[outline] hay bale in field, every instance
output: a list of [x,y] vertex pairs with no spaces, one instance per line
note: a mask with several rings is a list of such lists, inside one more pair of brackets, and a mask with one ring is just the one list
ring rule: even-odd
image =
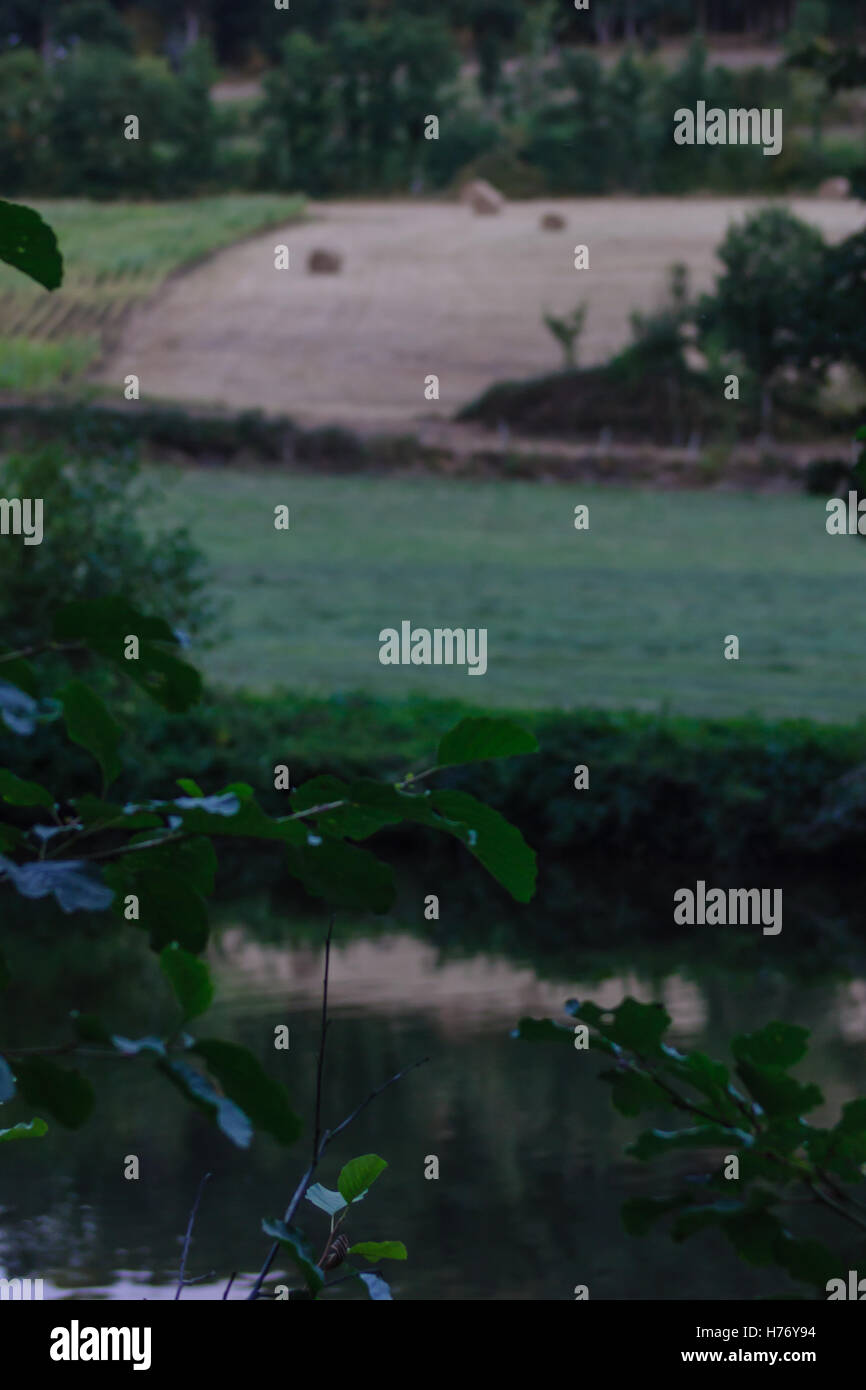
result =
[[475,179],[466,184],[461,191],[460,201],[470,207],[475,214],[482,215],[498,214],[505,205],[505,199],[490,183],[482,179]]
[[835,198],[846,198],[851,196],[851,184],[848,178],[841,176],[829,178],[822,182],[818,190],[819,197],[828,199]]
[[545,230],[554,231],[563,230],[567,224],[564,216],[555,212],[547,212],[542,215],[540,222],[541,229]]
[[342,256],[338,253],[322,248],[314,248],[309,254],[307,262],[307,270],[311,273],[339,273],[342,267]]

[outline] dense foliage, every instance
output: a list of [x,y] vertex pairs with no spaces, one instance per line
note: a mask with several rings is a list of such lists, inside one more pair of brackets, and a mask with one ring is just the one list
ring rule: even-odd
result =
[[[809,1031],[779,1020],[731,1040],[735,1080],[727,1066],[697,1051],[684,1052],[664,1040],[672,1020],[661,1004],[643,1004],[630,997],[610,1011],[587,1001],[569,1000],[564,1008],[578,1024],[570,1027],[548,1020],[522,1019],[513,1036],[530,1043],[553,1042],[602,1053],[610,1065],[599,1077],[610,1085],[613,1105],[629,1118],[646,1110],[688,1121],[677,1129],[646,1129],[626,1151],[641,1162],[693,1153],[677,1190],[670,1196],[633,1198],[624,1205],[622,1215],[627,1232],[643,1236],[660,1220],[672,1216],[671,1234],[678,1243],[712,1228],[722,1232],[745,1262],[760,1267],[777,1267],[821,1297],[831,1292],[833,1280],[845,1280],[850,1263],[850,1235],[865,1230],[863,1199],[866,1169],[866,1099],[848,1101],[832,1128],[802,1118],[826,1102],[819,1086],[798,1080],[790,1072],[806,1055]],[[817,1240],[807,1218],[815,1211],[833,1214],[822,1230]]]
[[[0,181],[11,194],[168,197],[221,188],[290,189],[314,194],[444,188],[473,171],[494,179],[507,195],[600,193],[617,190],[675,193],[694,188],[736,192],[811,187],[830,174],[855,175],[863,162],[857,139],[822,134],[841,84],[827,89],[816,125],[816,83],[837,81],[802,50],[797,64],[740,69],[711,65],[700,39],[674,70],[632,47],[613,65],[602,63],[592,48],[562,45],[561,16],[549,3],[525,14],[522,6],[478,0],[461,19],[473,35],[479,64],[467,72],[458,29],[449,26],[447,14],[408,7],[387,14],[347,10],[327,24],[279,23],[268,49],[259,98],[214,102],[215,54],[207,39],[144,55],[112,42],[106,26],[83,24],[80,38],[50,47],[50,59],[19,42],[0,51]],[[758,147],[732,145],[711,150],[675,145],[671,137],[672,112],[699,99],[710,105],[785,108],[785,139],[782,153],[769,160]],[[130,113],[140,120],[137,139],[127,136],[125,122]],[[425,136],[425,118],[439,118],[438,139]],[[509,51],[520,61],[502,66]]]

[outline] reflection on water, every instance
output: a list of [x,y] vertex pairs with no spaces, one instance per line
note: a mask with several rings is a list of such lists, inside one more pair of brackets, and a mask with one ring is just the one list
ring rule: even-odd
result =
[[[811,985],[766,964],[732,977],[691,961],[681,943],[676,968],[636,964],[597,983],[581,974],[581,947],[570,951],[574,973],[541,972],[492,946],[456,957],[436,940],[437,923],[402,931],[393,920],[379,935],[351,934],[345,923],[333,952],[325,1124],[334,1127],[374,1086],[417,1057],[432,1059],[372,1104],[328,1154],[318,1177],[332,1187],[341,1163],[358,1153],[380,1152],[390,1166],[353,1218],[350,1234],[356,1240],[402,1239],[410,1261],[389,1266],[395,1297],[407,1299],[571,1299],[575,1284],[588,1284],[591,1298],[726,1298],[792,1292],[785,1276],[743,1267],[713,1233],[678,1247],[662,1232],[639,1241],[623,1234],[618,1211],[625,1196],[660,1193],[685,1166],[641,1165],[623,1155],[624,1147],[653,1117],[630,1121],[613,1111],[596,1054],[514,1043],[508,1033],[520,1015],[560,1015],[566,997],[588,997],[613,1007],[626,995],[662,1001],[673,1018],[676,1041],[725,1057],[730,1037],[779,1016],[812,1029],[812,1050],[798,1074],[821,1084],[829,1104],[814,1118],[827,1121],[866,1087],[866,974]],[[282,1212],[306,1159],[306,1141],[287,1153],[263,1136],[241,1153],[165,1086],[150,1062],[139,1059],[98,1062],[98,1114],[79,1133],[58,1130],[41,1143],[9,1145],[3,1155],[0,1262],[7,1276],[43,1277],[47,1298],[172,1298],[189,1210],[203,1172],[214,1174],[202,1201],[187,1273],[205,1281],[185,1291],[184,1298],[218,1297],[233,1269],[248,1275],[260,1265],[267,1246],[260,1219]],[[285,1079],[298,1111],[311,1115],[322,959],[309,926],[281,944],[233,909],[215,935],[212,957],[218,984],[217,1004],[197,1032],[244,1042]],[[34,1017],[57,1018],[69,1007],[91,1007],[110,1022],[133,1015],[141,1033],[165,1027],[164,995],[154,963],[129,971],[142,958],[118,936],[92,944],[88,971],[57,968],[42,999],[25,1000],[9,1018],[17,1039],[34,1042]],[[327,1219],[310,1206],[303,1219],[314,1244],[323,1242]],[[274,1028],[289,1025],[290,1051],[273,1050]],[[124,1180],[124,1162],[131,1153],[140,1157],[140,1180]],[[424,1180],[425,1158],[439,1156],[440,1180]],[[351,1282],[333,1296],[359,1297]],[[243,1297],[243,1276],[231,1296]]]

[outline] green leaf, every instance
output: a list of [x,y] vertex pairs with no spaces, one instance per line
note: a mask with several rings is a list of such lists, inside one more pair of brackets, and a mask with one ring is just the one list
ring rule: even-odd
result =
[[387,1162],[374,1154],[368,1154],[352,1160],[343,1167],[338,1178],[338,1188],[346,1203],[350,1204],[365,1194],[372,1184],[387,1167]]
[[783,1229],[777,1218],[768,1211],[745,1210],[731,1215],[723,1221],[722,1228],[740,1257],[747,1263],[760,1267],[776,1263],[783,1236]]
[[292,1261],[302,1274],[308,1289],[315,1295],[322,1289],[324,1282],[322,1273],[316,1264],[314,1252],[306,1241],[301,1232],[294,1228],[287,1227],[282,1220],[272,1219],[262,1221],[263,1231],[279,1244],[287,1253]]
[[508,719],[482,716],[464,718],[441,739],[436,760],[437,766],[444,767],[537,752],[538,744],[534,736]]
[[736,1069],[752,1095],[770,1118],[798,1117],[822,1104],[824,1099],[821,1090],[814,1084],[801,1084],[780,1067],[758,1066],[743,1060]]
[[190,1050],[203,1057],[211,1074],[216,1077],[226,1094],[240,1107],[256,1129],[269,1133],[281,1144],[288,1145],[295,1142],[304,1129],[302,1123],[290,1106],[287,1091],[283,1085],[270,1077],[250,1050],[238,1044],[217,1039],[204,1039],[197,1042]]
[[[196,835],[178,842],[171,842],[149,849],[139,864],[139,871],[145,864],[149,875],[157,870],[161,874],[168,875],[174,880],[180,878],[200,896],[208,896],[213,892],[217,867],[217,856],[211,839],[205,835]],[[137,856],[133,853],[122,862],[133,866]],[[152,841],[153,836],[134,836],[130,844],[142,839]]]
[[725,1066],[698,1052],[683,1054],[663,1043],[661,1049],[665,1059],[665,1070],[678,1080],[686,1083],[711,1101],[713,1109],[724,1117],[742,1124],[743,1114],[730,1085],[729,1074]]
[[334,905],[372,911],[379,913],[387,911],[393,901],[394,891],[393,873],[389,865],[383,864],[367,851],[339,840],[315,836],[302,848],[287,846],[288,871],[300,881],[311,895],[323,898]]
[[186,778],[177,778],[177,785],[184,791],[187,796],[199,798],[204,796],[204,792],[194,780]]
[[672,1020],[662,1005],[657,1003],[643,1004],[629,996],[613,1010],[603,1009],[588,1000],[582,1004],[573,999],[566,1002],[565,1008],[568,1013],[594,1027],[604,1036],[621,1047],[640,1055],[659,1057],[663,1055],[661,1041]]
[[346,1207],[347,1203],[338,1191],[334,1191],[326,1188],[321,1184],[312,1184],[305,1194],[305,1198],[321,1210],[332,1216]]
[[35,210],[20,204],[0,200],[0,259],[27,275],[48,290],[56,289],[61,283],[63,276],[63,262],[54,231]]
[[194,834],[276,841],[298,846],[307,844],[308,832],[303,825],[286,818],[271,819],[252,799],[241,800],[234,792],[229,794],[196,799],[178,799],[170,803],[151,803],[151,807],[164,807],[172,823]]
[[573,1043],[574,1033],[572,1029],[548,1019],[542,1020],[525,1017],[520,1019],[517,1026],[511,1032],[510,1036],[514,1039],[531,1042],[548,1042]]
[[618,1069],[600,1073],[599,1079],[607,1081],[611,1084],[611,1099],[614,1106],[620,1113],[629,1116],[635,1116],[645,1109],[657,1109],[670,1106],[670,1098],[660,1086],[648,1075],[631,1069]]
[[139,919],[134,924],[150,932],[150,948],[159,952],[176,940],[188,953],[199,954],[205,949],[209,934],[207,904],[193,885],[184,875],[159,868],[156,856],[162,851],[150,851],[146,853],[131,853],[103,870],[104,882],[113,890],[115,911],[122,916],[124,897],[133,894],[139,898]]
[[386,826],[408,819],[432,825],[438,822],[427,792],[420,796],[403,794],[394,786],[363,778],[357,779],[348,785],[333,776],[319,776],[299,787],[293,794],[292,803],[293,813],[308,812],[317,806],[323,806],[340,801],[344,804],[327,811],[318,811],[315,816],[317,826],[323,833],[337,837],[364,840]]
[[398,1241],[385,1241],[383,1242],[364,1242],[353,1245],[347,1253],[361,1255],[372,1263],[382,1259],[407,1260],[407,1253],[405,1245]]
[[175,941],[160,951],[160,967],[171,983],[184,1015],[184,1021],[206,1012],[213,1001],[214,989],[208,965],[183,948]]
[[750,1147],[755,1143],[753,1135],[738,1129],[729,1129],[718,1125],[706,1124],[682,1130],[669,1132],[656,1129],[647,1131],[640,1135],[637,1140],[627,1147],[626,1152],[643,1161],[678,1149],[707,1148],[737,1149]]
[[64,716],[70,739],[84,748],[95,758],[102,771],[105,784],[109,784],[116,779],[123,767],[117,752],[122,732],[120,726],[115,722],[103,702],[90,688],[80,681],[70,681],[58,694],[63,706]]
[[[164,620],[145,615],[118,596],[97,599],[77,600],[62,607],[55,616],[54,639],[65,642],[81,641],[92,651],[111,661],[162,706],[172,712],[184,712],[201,697],[201,677],[195,669],[178,659],[174,652],[179,645],[176,635]],[[126,639],[131,635],[139,638],[139,658],[127,660],[124,655]]]
[[818,1288],[825,1297],[828,1280],[839,1276],[839,1258],[818,1240],[793,1238],[785,1232],[776,1247],[776,1259],[792,1278],[808,1283]]
[[806,1149],[815,1163],[851,1182],[862,1181],[863,1167],[866,1162],[866,1100],[858,1099],[843,1105],[841,1118],[832,1130],[816,1130],[807,1126]]
[[743,1202],[732,1199],[725,1200],[684,1211],[678,1216],[673,1224],[671,1233],[675,1241],[682,1242],[690,1236],[710,1227],[724,1227],[726,1221],[732,1216],[742,1213],[746,1210]]
[[785,1069],[794,1065],[805,1056],[810,1034],[808,1029],[777,1021],[773,1021],[759,1031],[735,1037],[731,1044],[731,1052],[738,1061],[746,1061],[759,1066],[773,1066]]
[[9,1142],[17,1140],[43,1137],[48,1132],[48,1127],[45,1121],[38,1116],[29,1122],[20,1122],[10,1128],[0,1130],[0,1142]]
[[48,790],[37,783],[24,780],[9,770],[0,769],[0,797],[9,804],[17,806],[29,806],[38,805],[49,807],[54,806],[54,798]]
[[520,831],[495,810],[465,792],[453,790],[440,790],[432,793],[430,799],[435,809],[451,821],[462,823],[457,830],[445,824],[442,828],[457,836],[488,871],[517,901],[528,902],[534,895],[537,869],[535,853],[526,843]]
[[253,1130],[249,1119],[234,1102],[220,1095],[209,1080],[193,1068],[177,1060],[159,1060],[156,1068],[170,1080],[185,1098],[215,1121],[224,1134],[239,1148],[248,1148],[251,1142]]
[[93,1109],[95,1098],[93,1089],[89,1081],[77,1071],[63,1068],[41,1056],[17,1061],[15,1067],[19,1093],[34,1107],[46,1110],[66,1128],[77,1129],[87,1120]]

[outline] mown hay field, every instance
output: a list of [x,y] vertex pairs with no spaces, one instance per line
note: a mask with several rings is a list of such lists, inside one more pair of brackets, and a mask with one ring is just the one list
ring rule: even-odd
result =
[[[357,690],[398,699],[412,692],[463,699],[492,707],[601,707],[722,716],[744,714],[843,721],[859,719],[866,703],[866,609],[862,601],[866,546],[860,537],[829,537],[823,501],[806,496],[662,491],[530,482],[315,476],[272,472],[192,469],[176,474],[163,466],[152,473],[161,498],[153,516],[186,524],[211,561],[217,592],[227,604],[224,629],[211,651],[194,654],[211,678],[222,685],[266,691],[280,687],[322,696]],[[378,632],[405,620],[418,627],[485,627],[488,631],[488,671],[481,677],[455,667],[380,665]],[[590,529],[574,530],[574,506],[589,504]],[[740,638],[740,660],[724,660],[724,641],[731,634]],[[290,506],[290,530],[274,530],[274,508]]]

